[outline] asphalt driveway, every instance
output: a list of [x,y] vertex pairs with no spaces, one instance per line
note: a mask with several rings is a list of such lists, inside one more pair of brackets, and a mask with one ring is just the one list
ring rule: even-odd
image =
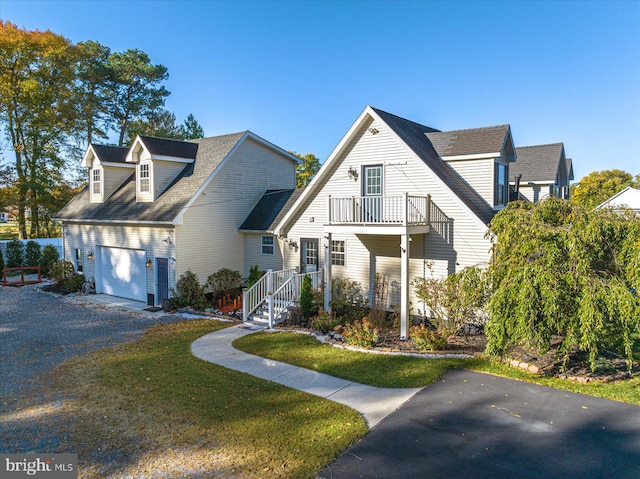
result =
[[520,478],[601,478],[640,479],[640,407],[469,371],[456,370],[446,373],[441,380],[425,388],[377,426],[360,442],[349,449],[318,475],[323,478],[426,478],[430,479],[477,478],[507,479]]

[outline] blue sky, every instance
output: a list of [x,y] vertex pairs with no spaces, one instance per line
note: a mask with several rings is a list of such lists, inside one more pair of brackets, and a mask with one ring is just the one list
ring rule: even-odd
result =
[[80,1],[0,0],[0,18],[28,29],[51,30],[74,41],[95,40],[119,52],[133,47],[147,52],[153,63],[165,64],[169,71],[167,107],[181,120],[192,112],[210,136],[248,129],[286,149],[316,155],[324,161],[366,104],[442,130],[510,123],[517,147],[563,141],[568,156],[574,159],[576,180],[594,170],[617,168],[640,174],[640,1],[616,2],[400,2],[346,1],[342,2]]

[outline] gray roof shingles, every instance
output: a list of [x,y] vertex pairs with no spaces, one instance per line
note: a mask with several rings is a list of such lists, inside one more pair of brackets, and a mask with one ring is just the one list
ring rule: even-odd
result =
[[195,159],[198,147],[193,141],[182,141],[141,135],[139,137],[152,155],[159,155],[180,158],[191,159]]
[[515,183],[515,174],[522,174],[521,184],[530,181],[555,181],[560,165],[560,160],[565,161],[563,152],[564,148],[563,143],[556,143],[551,144],[521,147],[516,148],[517,161],[510,166],[510,181]]
[[501,152],[507,134],[509,130],[509,124],[477,128],[459,130],[426,132],[426,134],[439,156],[444,157],[496,153]]
[[[111,196],[102,203],[90,203],[89,191],[86,187],[68,203],[55,218],[62,220],[93,221],[161,222],[166,223],[172,222],[184,207],[246,132],[232,134],[181,142],[191,144],[180,147],[173,145],[174,150],[156,150],[156,154],[165,154],[169,151],[178,152],[195,151],[195,162],[186,165],[176,178],[154,202],[136,202],[135,174],[131,175]],[[154,143],[155,147],[161,143]]]
[[101,162],[120,163],[126,163],[126,159],[129,149],[125,147],[122,147],[107,145],[92,144],[91,146],[97,156]]
[[[495,214],[493,210],[479,194],[474,190],[444,161],[440,157],[430,140],[428,136],[438,130],[401,118],[378,109],[372,108],[380,117],[402,140],[430,168],[469,208],[482,222],[488,224]],[[504,135],[501,144],[504,142]]]
[[301,187],[295,190],[291,189],[277,190],[267,190],[258,202],[239,229],[246,231],[270,231],[277,225],[297,199],[303,190]]

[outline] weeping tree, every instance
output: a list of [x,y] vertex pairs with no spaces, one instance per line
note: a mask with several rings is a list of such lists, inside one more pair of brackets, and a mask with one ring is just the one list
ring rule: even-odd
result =
[[574,349],[587,353],[593,369],[600,349],[611,349],[628,358],[631,367],[633,335],[640,331],[640,298],[637,292],[640,288],[640,218],[630,212],[618,214],[608,211],[590,211],[564,200],[549,198],[537,204],[518,202],[511,203],[494,217],[490,225],[490,235],[495,235],[494,252],[487,275],[493,291],[487,305],[491,316],[485,328],[488,340],[487,353],[502,356],[510,345],[520,344],[546,352],[550,347],[552,336],[556,335],[561,338],[559,353],[565,362]]

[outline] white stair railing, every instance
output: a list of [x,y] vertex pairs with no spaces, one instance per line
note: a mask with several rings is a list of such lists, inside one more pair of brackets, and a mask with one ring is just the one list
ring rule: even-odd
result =
[[310,276],[312,281],[312,289],[321,289],[324,277],[323,270],[321,269],[316,272],[297,274],[293,276],[279,287],[267,300],[269,305],[269,328],[273,328],[273,325],[288,311],[289,307],[296,303],[299,299],[303,281],[305,276]]
[[249,288],[243,291],[243,321],[247,321],[250,315],[258,309],[266,300],[269,295],[298,272],[297,268],[291,268],[291,269],[276,271],[269,270],[253,285]]

